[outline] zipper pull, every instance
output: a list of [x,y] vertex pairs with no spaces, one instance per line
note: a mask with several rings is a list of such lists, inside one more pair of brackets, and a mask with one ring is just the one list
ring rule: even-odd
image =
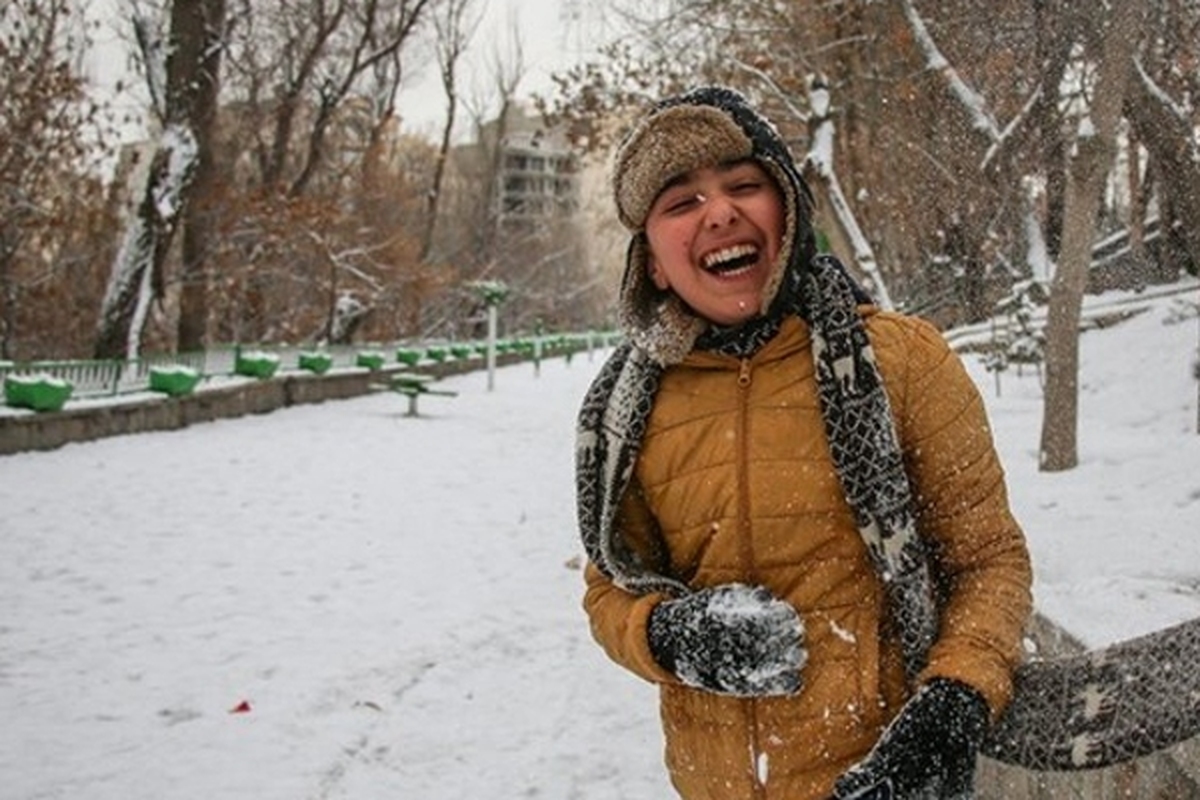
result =
[[751,382],[751,368],[750,359],[744,357],[740,363],[740,368],[738,378],[738,386],[742,388],[748,387]]

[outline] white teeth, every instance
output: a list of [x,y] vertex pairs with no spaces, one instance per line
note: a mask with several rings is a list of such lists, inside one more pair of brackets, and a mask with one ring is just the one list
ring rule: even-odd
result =
[[757,254],[757,247],[750,244],[739,244],[716,251],[705,256],[703,262],[704,269],[712,269],[725,262]]

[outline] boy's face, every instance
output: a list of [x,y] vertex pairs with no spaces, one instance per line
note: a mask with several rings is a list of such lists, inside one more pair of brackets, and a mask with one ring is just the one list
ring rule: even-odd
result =
[[645,226],[649,247],[648,271],[652,280],[661,290],[671,289],[698,314],[719,325],[728,326],[741,323],[760,313],[763,290],[776,264],[782,244],[786,216],[782,196],[773,179],[756,161],[746,161],[694,170],[669,183],[652,204]]

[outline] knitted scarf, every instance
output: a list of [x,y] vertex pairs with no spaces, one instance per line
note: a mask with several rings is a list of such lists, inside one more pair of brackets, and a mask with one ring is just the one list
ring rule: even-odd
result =
[[[782,296],[796,298],[779,306],[788,313],[799,313],[810,323],[821,410],[836,472],[855,515],[856,525],[887,594],[889,619],[901,641],[909,677],[924,667],[929,648],[937,634],[937,614],[925,545],[915,526],[912,496],[889,403],[857,305],[863,295],[837,259],[823,254],[812,259],[809,269],[787,271],[793,285],[782,290]],[[617,347],[600,371],[584,398],[578,420],[576,462],[578,523],[587,557],[618,586],[637,595],[658,592],[678,597],[692,590],[677,578],[650,570],[624,541],[614,523],[623,494],[629,486],[664,367],[643,348],[628,341]],[[696,346],[740,356],[749,356],[777,331],[782,317],[775,314],[733,331],[709,331],[699,338]]]

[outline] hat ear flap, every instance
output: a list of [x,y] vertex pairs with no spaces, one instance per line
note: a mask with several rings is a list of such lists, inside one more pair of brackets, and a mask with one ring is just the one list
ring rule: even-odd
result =
[[707,326],[705,321],[689,309],[667,284],[660,287],[651,271],[651,258],[644,232],[632,236],[627,256],[626,270],[623,277],[618,306],[620,324],[634,343],[661,366],[680,362],[693,347],[696,339]]
[[631,237],[626,259],[626,267],[622,280],[619,302],[619,308],[622,319],[628,327],[636,330],[651,327],[654,323],[654,318],[667,293],[653,282],[650,249],[643,231]]

